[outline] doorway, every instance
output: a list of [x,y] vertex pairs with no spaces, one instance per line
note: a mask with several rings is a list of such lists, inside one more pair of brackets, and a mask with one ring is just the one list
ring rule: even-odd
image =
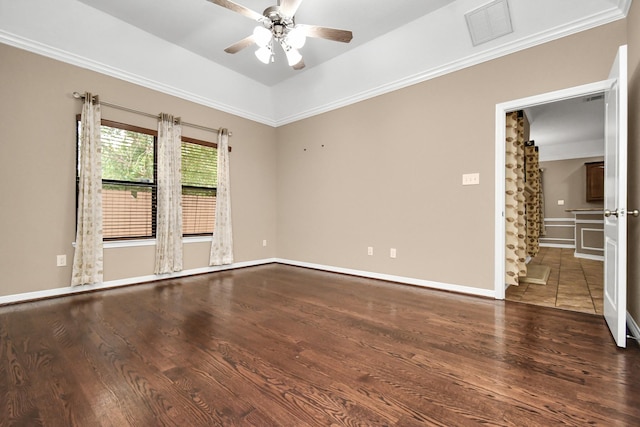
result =
[[505,199],[505,144],[506,114],[511,112],[576,98],[599,95],[609,89],[611,82],[605,81],[594,83],[508,102],[496,105],[496,159],[495,178],[496,188],[495,199],[496,203],[495,208],[495,231],[495,294],[497,299],[505,299],[506,294],[505,283],[505,249],[504,245],[505,239],[504,213]]
[[627,265],[627,133],[627,89],[627,46],[623,45],[619,48],[607,80],[513,101],[496,105],[495,220],[495,298],[505,299],[505,210],[505,164],[506,136],[506,113],[554,101],[601,93],[605,93],[605,154],[604,241],[605,248],[604,297],[604,318],[618,347],[626,347]]
[[[527,277],[514,283],[506,289],[506,300],[593,314],[603,314],[604,233],[603,206],[604,154],[605,112],[604,93],[542,104],[524,109],[521,115],[524,121],[524,137],[536,148],[541,179],[541,191],[539,252],[536,248],[529,253],[533,255],[527,265],[527,271],[533,274],[533,278]],[[597,179],[599,186],[589,184]],[[531,192],[525,191],[527,201]]]

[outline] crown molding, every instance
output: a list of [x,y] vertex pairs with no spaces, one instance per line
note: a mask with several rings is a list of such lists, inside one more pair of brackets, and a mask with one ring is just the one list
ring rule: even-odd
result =
[[204,97],[180,89],[173,86],[164,84],[127,71],[77,55],[73,53],[32,40],[20,36],[0,29],[0,42],[21,49],[82,68],[90,70],[153,90],[170,95],[224,112],[274,127],[276,126],[276,121],[272,118],[261,115]]
[[632,2],[632,0],[618,0],[618,9],[623,13],[625,17],[628,15]]
[[388,93],[419,83],[514,53],[568,36],[625,18],[632,0],[620,0],[621,5],[550,30],[538,33],[534,35],[456,60],[441,66],[399,79],[336,101],[315,107],[286,117],[278,118],[276,122],[276,127],[284,125],[350,105],[381,95]]
[[[97,72],[218,110],[273,127],[278,127],[353,104],[457,71],[526,49],[625,18],[633,0],[618,0],[618,5],[604,11],[550,30],[541,32],[501,46],[479,52],[454,61],[365,90],[358,93],[282,117],[269,117],[246,109],[240,108],[169,85],[152,80],[140,75],[74,54],[70,52],[2,30],[0,30],[0,42],[47,57]],[[273,89],[271,98],[275,97]]]

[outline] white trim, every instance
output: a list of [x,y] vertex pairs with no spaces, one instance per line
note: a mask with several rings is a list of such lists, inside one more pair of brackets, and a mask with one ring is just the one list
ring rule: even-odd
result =
[[555,28],[502,45],[477,54],[473,54],[455,61],[414,74],[332,102],[312,108],[281,118],[276,118],[276,127],[281,126],[343,107],[429,80],[517,52],[603,25],[625,18],[619,9],[613,8],[570,23],[560,28]]
[[212,237],[213,236],[210,235],[206,236],[197,236],[183,237],[183,243],[197,243],[208,242],[212,242]]
[[632,0],[618,0],[618,7],[625,17],[628,15],[631,6]]
[[167,94],[224,112],[274,127],[276,126],[275,120],[243,109],[239,109],[227,104],[186,91],[179,88],[155,81],[142,76],[95,61],[58,48],[53,47],[0,29],[0,42],[15,47],[76,66],[94,71],[163,93]]
[[[139,239],[123,240],[103,241],[103,247],[105,249],[131,247],[154,246],[156,245],[156,239],[155,238],[151,239]],[[184,245],[185,244],[205,242],[212,242],[212,236],[192,236],[190,237],[183,237],[182,241]],[[72,246],[75,248],[77,243],[72,242]]]
[[103,290],[155,281],[235,269],[274,263],[296,266],[331,272],[412,285],[435,289],[491,298],[495,298],[493,290],[483,289],[460,285],[444,283],[412,278],[344,268],[277,258],[269,258],[260,260],[248,261],[221,266],[197,268],[169,274],[141,276],[104,282],[100,284],[58,288],[10,295],[0,296],[0,306],[10,304],[55,297],[59,297],[93,291]]
[[504,220],[505,190],[505,163],[506,113],[517,110],[567,99],[604,92],[610,88],[613,82],[609,79],[583,85],[496,104],[495,131],[496,138],[495,143],[495,217],[494,280],[495,298],[500,299],[505,299],[505,256],[504,252],[505,232]]
[[568,244],[564,244],[548,243],[540,242],[539,246],[542,247],[558,248],[575,249],[575,243],[574,245]]
[[632,336],[635,337],[637,343],[640,347],[640,327],[635,320],[627,310],[626,320],[627,326]]
[[286,259],[276,258],[275,262],[287,265],[302,267],[325,271],[387,281],[435,289],[491,298],[495,297],[493,290],[472,287],[461,285],[445,283],[413,278],[402,276],[398,276],[352,269],[324,265]]
[[[156,246],[156,238],[152,239],[141,239],[127,240],[123,240],[103,241],[103,249],[121,248],[128,247]],[[74,241],[72,244],[75,249],[76,243]]]
[[565,218],[545,218],[544,221],[547,222],[575,222],[575,217],[570,217]]
[[574,252],[574,257],[577,258],[588,259],[598,261],[604,261],[604,256],[602,255],[596,255]]
[[276,262],[274,258],[258,260],[241,262],[228,265],[211,267],[206,267],[182,271],[170,274],[142,276],[117,280],[109,281],[93,285],[88,285],[73,287],[67,287],[50,289],[4,296],[0,296],[0,305],[9,304],[47,298],[64,296],[125,286],[160,280],[189,276],[194,275],[254,266],[272,263]]
[[581,242],[580,240],[581,246],[580,250],[581,249],[591,250],[596,251],[604,252],[604,248],[599,248],[589,247],[582,244],[585,240],[585,236],[584,232],[586,231],[604,233],[604,229],[583,228],[581,230]]
[[550,241],[563,241],[574,242],[574,239],[572,238],[555,238],[547,237],[543,237],[539,239],[542,239]]
[[199,104],[267,125],[277,127],[340,108],[460,70],[587,30],[625,18],[632,0],[619,0],[618,5],[564,25],[541,32],[476,54],[472,54],[458,60],[420,72],[332,101],[283,117],[270,117],[250,111],[246,108],[239,108],[166,84],[157,82],[146,77],[104,64],[81,56],[4,30],[0,30],[0,42],[67,63],[91,70]]
[[569,228],[573,228],[576,226],[573,224],[545,224],[545,227],[550,227]]
[[602,220],[576,220],[576,224],[604,224],[604,221]]

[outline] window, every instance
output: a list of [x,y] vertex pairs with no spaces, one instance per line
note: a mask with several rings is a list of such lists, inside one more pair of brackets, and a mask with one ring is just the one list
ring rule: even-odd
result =
[[213,233],[216,201],[217,173],[217,150],[214,145],[184,137],[182,137],[182,203],[183,225],[183,235],[196,235],[209,234]]
[[[156,157],[157,131],[146,129],[106,120],[102,120],[101,133],[102,150],[103,214],[103,240],[155,238],[156,204]],[[182,141],[182,183],[183,236],[187,236],[212,234],[214,225],[217,171],[217,153],[216,144],[184,137]],[[80,143],[80,120],[78,116],[78,147]]]

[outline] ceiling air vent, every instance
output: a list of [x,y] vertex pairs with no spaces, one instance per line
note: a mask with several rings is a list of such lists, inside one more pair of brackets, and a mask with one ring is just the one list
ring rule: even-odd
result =
[[469,12],[465,16],[470,35],[474,46],[481,44],[513,32],[507,0],[496,0]]
[[603,99],[604,98],[604,94],[595,94],[597,95],[592,95],[584,98],[584,102],[591,102]]

